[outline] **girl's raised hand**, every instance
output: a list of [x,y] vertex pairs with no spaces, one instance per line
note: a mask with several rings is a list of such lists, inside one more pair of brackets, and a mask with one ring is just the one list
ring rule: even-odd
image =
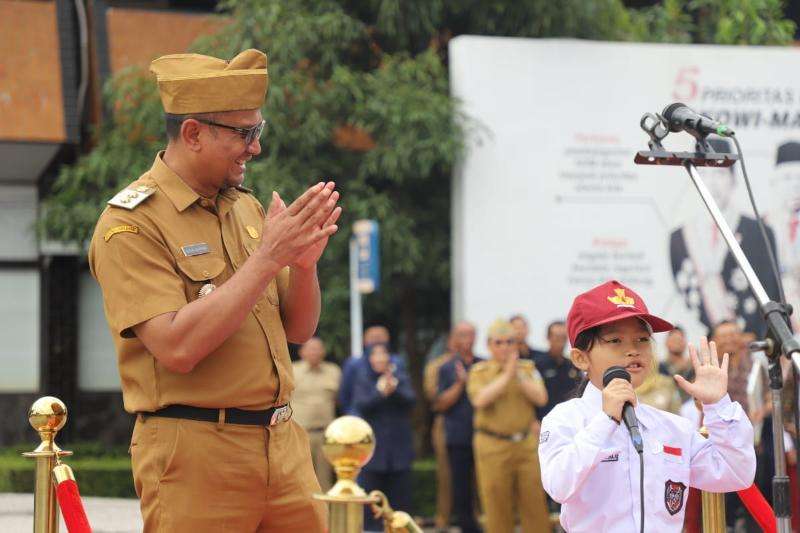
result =
[[716,345],[713,341],[709,343],[705,337],[701,337],[699,355],[697,348],[691,343],[688,348],[695,373],[695,379],[692,384],[678,374],[674,376],[677,383],[684,391],[704,404],[712,404],[717,402],[727,394],[728,374],[729,354],[725,353],[720,363],[717,353]]

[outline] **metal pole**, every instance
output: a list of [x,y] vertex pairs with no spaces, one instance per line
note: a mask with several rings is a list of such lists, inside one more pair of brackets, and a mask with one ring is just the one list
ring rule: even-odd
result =
[[[775,474],[773,480],[773,504],[779,533],[791,533],[791,512],[788,494],[789,481],[786,472],[786,462],[783,438],[783,427],[780,365],[778,360],[780,353],[771,358],[770,372],[772,395],[773,450],[775,463]],[[769,297],[708,189],[702,180],[694,164],[686,161],[685,166],[695,186],[735,259],[747,279],[748,283],[762,310],[767,310],[777,305]],[[767,321],[782,347],[786,339],[791,337],[791,333],[784,321],[775,314],[765,313]],[[791,354],[792,360],[800,370],[800,358],[796,352]],[[703,496],[705,502],[705,492]]]
[[[701,491],[701,511],[702,529],[703,533],[725,533],[726,529],[726,514],[724,494]],[[702,436],[707,439],[709,434],[707,429],[704,425],[699,431]]]
[[59,399],[52,397],[43,397],[34,402],[29,411],[29,421],[32,427],[38,432],[42,442],[33,452],[24,452],[23,456],[35,459],[34,518],[33,533],[58,533],[59,527],[59,514],[55,491],[55,486],[50,477],[59,457],[71,455],[72,452],[61,450],[55,443],[56,433],[66,424],[67,414],[66,406]]
[[357,240],[354,235],[350,240],[349,253],[350,279],[350,313],[351,335],[351,354],[355,357],[361,357],[363,348],[362,334],[363,328],[362,304],[358,281],[358,245]]
[[331,422],[326,429],[324,435],[323,453],[334,468],[338,480],[326,494],[313,494],[314,499],[329,502],[329,522],[328,532],[333,533],[362,533],[363,527],[364,506],[377,502],[377,498],[367,494],[358,484],[356,480],[361,469],[370,459],[374,451],[375,437],[372,429],[365,420],[352,416],[343,416]]
[[55,488],[51,481],[50,474],[56,463],[54,452],[45,452],[49,454],[35,457],[35,478],[34,501],[34,533],[58,533],[59,527],[59,514],[56,503]]
[[738,242],[711,194],[701,178],[694,164],[688,161],[685,165],[693,182],[727,244],[737,263],[742,270],[758,302],[762,307],[768,303],[770,299]]
[[702,511],[702,529],[703,533],[725,533],[726,529],[725,505],[724,494],[701,491]]

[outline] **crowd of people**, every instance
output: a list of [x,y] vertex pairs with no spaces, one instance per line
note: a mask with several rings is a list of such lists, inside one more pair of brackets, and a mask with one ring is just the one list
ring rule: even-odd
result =
[[[558,404],[575,397],[584,374],[569,359],[567,327],[563,320],[552,321],[546,328],[547,347],[541,351],[529,345],[529,326],[525,316],[517,315],[493,323],[487,331],[486,356],[476,354],[476,326],[464,320],[455,324],[448,335],[445,352],[431,358],[425,366],[422,393],[433,415],[430,433],[436,464],[437,481],[435,527],[443,530],[455,523],[465,533],[481,531],[511,531],[517,521],[523,531],[551,531],[559,506],[543,491],[537,450],[542,419]],[[364,356],[349,358],[340,366],[325,360],[326,347],[321,339],[314,337],[302,346],[294,368],[297,386],[292,401],[295,419],[309,432],[314,468],[324,491],[333,486],[332,470],[322,455],[323,431],[338,413],[358,415],[368,421],[376,434],[376,453],[363,470],[358,482],[368,491],[376,489],[386,493],[394,508],[411,512],[413,441],[411,412],[418,400],[404,358],[390,351],[390,332],[383,326],[371,326],[364,331]],[[720,353],[730,353],[728,391],[731,399],[740,403],[756,430],[754,446],[758,457],[757,483],[769,501],[774,464],[772,456],[771,405],[764,355],[748,350],[752,337],[733,321],[722,321],[709,332],[709,339],[715,341]],[[684,329],[677,327],[665,335],[663,356],[636,391],[639,402],[688,418],[698,430],[703,420],[694,400],[675,384],[674,375],[694,380]],[[726,496],[728,526],[750,531],[755,526],[734,492]],[[792,428],[787,422],[785,440],[790,471],[798,459],[790,438]],[[364,529],[378,531],[383,528],[367,512]],[[696,509],[688,511],[687,520],[696,518]]]

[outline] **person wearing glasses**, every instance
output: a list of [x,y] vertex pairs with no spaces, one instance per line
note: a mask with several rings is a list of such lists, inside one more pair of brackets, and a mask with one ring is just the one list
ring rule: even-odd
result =
[[146,532],[255,531],[324,531],[327,520],[325,505],[311,498],[320,488],[312,466],[308,436],[292,418],[288,402],[295,385],[287,342],[303,343],[313,335],[320,315],[320,294],[316,266],[341,213],[333,182],[315,184],[288,206],[275,191],[267,211],[243,184],[248,162],[261,152],[260,137],[266,125],[261,113],[268,84],[267,57],[252,48],[227,61],[197,54],[168,55],[152,61],[166,118],[167,147],[157,154],[151,168],[112,198],[99,219],[89,248],[89,265],[103,292],[105,312],[117,351],[125,410],[137,415],[130,446],[134,482]]
[[506,321],[498,320],[489,327],[487,341],[490,359],[476,363],[470,368],[467,380],[467,393],[474,410],[473,431],[473,447],[480,500],[485,513],[485,528],[488,533],[500,533],[514,530],[515,515],[519,515],[522,533],[548,531],[550,526],[537,455],[537,440],[530,430],[535,415],[535,408],[547,404],[547,392],[542,378],[531,360],[519,360],[513,325]]

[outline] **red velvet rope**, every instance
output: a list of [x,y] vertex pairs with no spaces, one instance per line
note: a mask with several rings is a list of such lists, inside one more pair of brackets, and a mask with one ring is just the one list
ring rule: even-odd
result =
[[747,489],[738,492],[739,498],[747,509],[750,514],[762,529],[765,533],[775,533],[777,530],[776,518],[773,510],[754,483]]
[[68,533],[92,533],[91,527],[85,513],[77,484],[74,480],[65,480],[57,485],[56,490],[57,499],[67,528]]

